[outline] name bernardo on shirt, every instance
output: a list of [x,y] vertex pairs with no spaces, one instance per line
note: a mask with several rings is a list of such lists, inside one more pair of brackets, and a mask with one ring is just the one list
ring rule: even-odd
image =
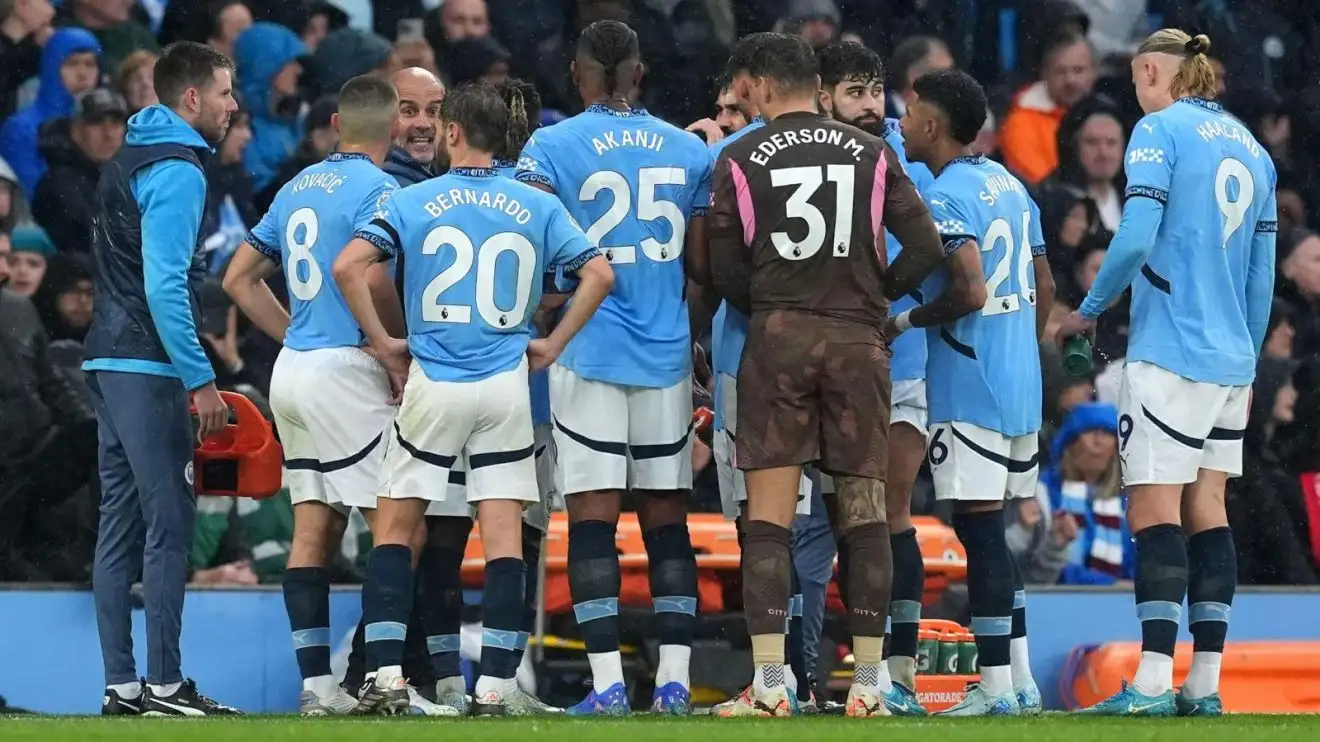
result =
[[769,138],[757,145],[756,149],[749,157],[750,161],[764,167],[774,155],[781,151],[803,144],[828,144],[848,149],[854,159],[860,163],[865,149],[863,144],[851,136],[846,136],[841,130],[821,128],[804,128],[797,130],[790,130],[773,134]]
[[503,193],[491,193],[485,190],[472,188],[453,188],[438,194],[431,200],[424,203],[423,207],[431,217],[439,217],[448,210],[457,206],[470,205],[493,209],[502,212],[511,217],[520,225],[526,225],[532,218],[532,213],[516,199]]

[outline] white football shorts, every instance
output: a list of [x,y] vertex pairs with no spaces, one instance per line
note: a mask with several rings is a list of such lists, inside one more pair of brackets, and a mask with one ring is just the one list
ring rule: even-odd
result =
[[1034,496],[1038,477],[1038,435],[1034,433],[1009,438],[998,432],[963,422],[945,422],[932,425],[929,430],[927,454],[937,500],[976,501],[997,501]]
[[895,380],[892,384],[890,425],[906,424],[925,434],[928,427],[928,412],[926,394],[926,383],[924,379]]
[[270,403],[285,458],[285,481],[294,504],[311,501],[325,503],[345,512],[350,507],[374,508],[386,450],[396,409],[387,403],[391,393],[387,374],[375,359],[357,347],[340,347],[302,351],[285,348],[280,351],[273,370],[270,388]]
[[692,487],[692,430],[693,408],[691,376],[668,388],[629,387],[583,378],[557,363],[549,369],[551,407],[555,424],[554,436],[557,453],[557,491],[564,495],[593,491],[620,490],[689,491]]
[[1249,409],[1250,385],[1226,386],[1189,380],[1158,366],[1144,362],[1127,362],[1124,369],[1119,409],[1119,453],[1124,485],[1188,484],[1196,481],[1199,469],[1222,471],[1233,477],[1241,476],[1243,463],[1243,440]]
[[525,358],[518,367],[475,382],[431,381],[415,360],[412,364],[396,422],[396,434],[388,450],[386,464],[386,484],[380,496],[395,499],[422,499],[432,502],[449,500],[450,475],[460,460],[466,468],[466,502],[470,505],[487,499],[516,500],[531,504],[539,501],[535,462],[530,400],[527,384],[527,364]]

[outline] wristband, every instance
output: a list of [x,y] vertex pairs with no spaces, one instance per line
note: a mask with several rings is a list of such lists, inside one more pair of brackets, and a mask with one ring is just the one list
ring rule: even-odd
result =
[[913,326],[910,317],[911,310],[906,310],[894,318],[895,327],[900,333],[912,328]]

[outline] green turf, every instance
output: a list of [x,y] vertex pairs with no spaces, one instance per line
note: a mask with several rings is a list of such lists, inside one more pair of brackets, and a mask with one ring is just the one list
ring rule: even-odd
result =
[[536,719],[470,720],[414,718],[363,720],[351,719],[304,719],[276,716],[261,716],[238,719],[111,719],[64,717],[25,717],[0,719],[0,740],[11,742],[66,740],[124,740],[128,742],[273,742],[290,739],[308,742],[391,742],[395,740],[486,742],[689,742],[707,739],[726,739],[741,742],[893,742],[897,740],[928,742],[1233,742],[1268,740],[1320,741],[1320,716],[1232,716],[1215,719],[1103,719],[1048,715],[1038,719],[897,719],[853,720],[834,716],[784,720],[740,720],[697,718],[670,720],[641,717],[625,720],[589,719]]

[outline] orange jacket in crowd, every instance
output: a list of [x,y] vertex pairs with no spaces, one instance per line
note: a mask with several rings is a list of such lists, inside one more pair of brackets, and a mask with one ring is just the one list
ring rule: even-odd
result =
[[1067,109],[1055,104],[1048,94],[1044,82],[1036,82],[1020,91],[1014,99],[999,134],[999,148],[1005,166],[1031,186],[1035,186],[1058,166],[1056,132]]

